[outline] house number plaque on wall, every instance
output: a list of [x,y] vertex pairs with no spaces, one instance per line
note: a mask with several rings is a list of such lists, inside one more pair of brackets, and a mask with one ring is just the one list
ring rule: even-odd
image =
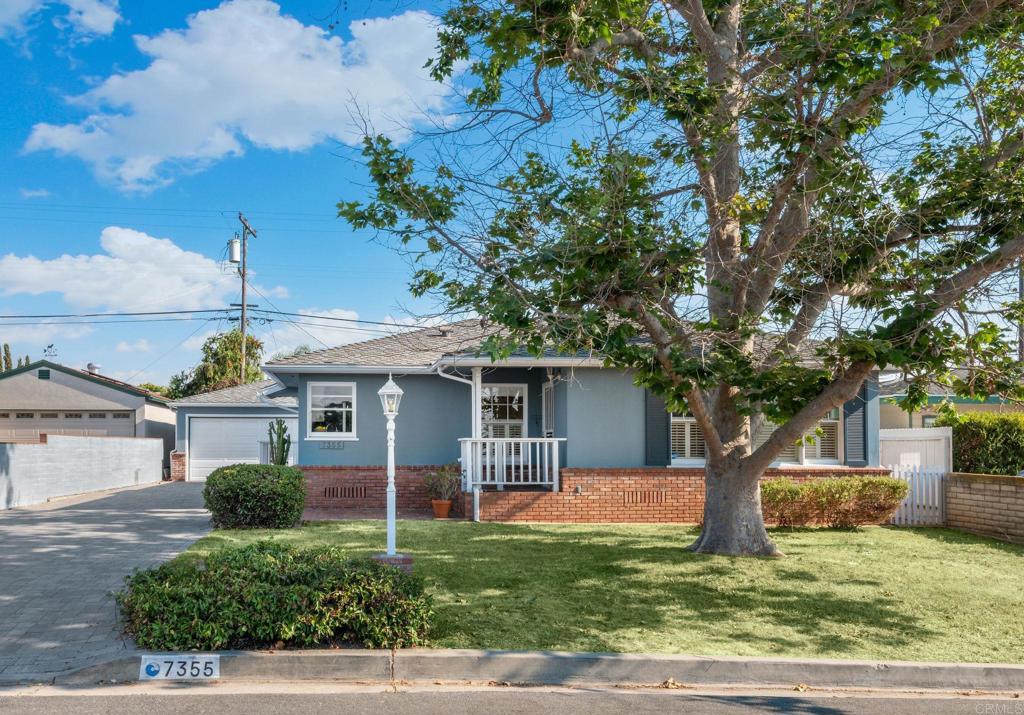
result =
[[339,450],[343,450],[345,447],[345,441],[325,441],[320,443],[320,449]]

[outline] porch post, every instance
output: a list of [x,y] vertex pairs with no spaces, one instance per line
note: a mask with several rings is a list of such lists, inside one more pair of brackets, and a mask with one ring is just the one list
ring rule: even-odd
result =
[[[471,409],[472,421],[472,437],[478,441],[482,436],[482,367],[472,367],[472,387],[471,391],[473,404]],[[473,521],[480,522],[480,487],[478,483],[479,475],[471,475],[473,500]],[[473,466],[474,470],[482,470],[482,458],[486,452],[480,442],[473,442],[474,455]]]

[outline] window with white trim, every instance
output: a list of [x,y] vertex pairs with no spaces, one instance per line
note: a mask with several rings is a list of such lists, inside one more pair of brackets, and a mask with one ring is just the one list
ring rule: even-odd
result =
[[113,419],[128,419],[131,417],[131,413],[127,412],[115,412],[111,414]]
[[356,435],[356,383],[328,382],[309,382],[307,386],[307,438],[316,439],[354,439]]
[[481,387],[481,406],[482,438],[523,438],[526,434],[526,385],[514,384],[488,384]]
[[[841,434],[839,409],[833,409],[818,424],[819,429],[808,432],[802,442],[791,444],[776,457],[774,464],[839,464]],[[702,430],[691,415],[679,415],[673,414],[671,418],[671,447],[672,463],[682,465],[703,463],[706,456],[706,449]],[[755,436],[752,446],[755,450],[765,443],[778,426],[765,420]]]

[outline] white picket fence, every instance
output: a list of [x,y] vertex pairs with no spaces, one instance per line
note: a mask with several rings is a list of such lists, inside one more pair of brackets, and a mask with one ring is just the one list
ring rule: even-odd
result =
[[945,484],[946,474],[944,470],[914,465],[899,465],[887,467],[892,471],[893,477],[906,481],[911,486],[907,496],[889,523],[898,526],[940,526],[945,524]]

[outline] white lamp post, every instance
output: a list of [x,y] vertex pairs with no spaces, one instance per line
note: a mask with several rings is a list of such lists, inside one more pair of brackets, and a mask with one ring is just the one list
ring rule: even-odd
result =
[[387,557],[396,557],[396,498],[395,475],[395,421],[403,393],[402,389],[395,383],[389,373],[389,379],[378,391],[384,414],[387,420],[387,483],[386,494],[387,516]]

